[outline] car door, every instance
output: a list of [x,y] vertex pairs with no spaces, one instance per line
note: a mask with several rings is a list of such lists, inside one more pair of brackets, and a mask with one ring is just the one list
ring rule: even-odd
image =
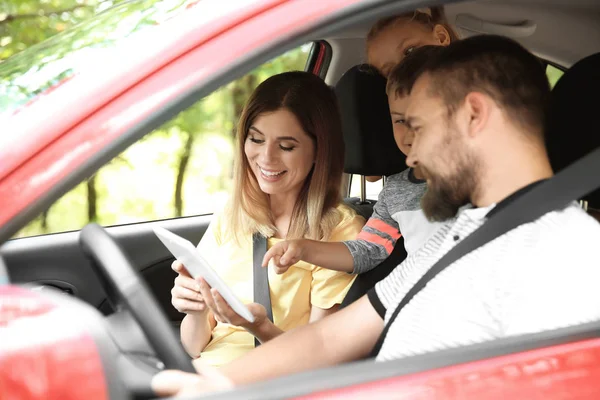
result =
[[218,89],[181,112],[107,163],[92,176],[64,195],[21,230],[1,248],[1,254],[5,259],[12,282],[29,284],[38,290],[59,290],[78,297],[107,314],[112,312],[100,283],[79,245],[79,230],[88,223],[96,222],[104,226],[120,245],[139,272],[171,321],[177,326],[184,316],[171,306],[171,290],[176,274],[170,267],[174,258],[154,234],[153,227],[159,225],[197,244],[201,239],[212,219],[213,214],[222,208],[232,184],[235,126],[244,104],[255,87],[269,76],[291,70],[301,70],[312,66],[319,55],[313,48],[326,48],[308,43],[278,56],[244,76]]

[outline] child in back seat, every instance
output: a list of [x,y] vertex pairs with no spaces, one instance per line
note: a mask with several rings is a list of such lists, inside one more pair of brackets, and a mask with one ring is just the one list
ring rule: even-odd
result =
[[[265,255],[262,265],[267,265],[272,260],[276,272],[281,274],[300,260],[329,269],[354,273],[364,273],[374,268],[389,256],[400,236],[404,234],[404,245],[409,255],[418,250],[432,234],[436,232],[440,224],[427,220],[420,206],[420,201],[427,188],[418,169],[409,169],[389,177],[374,208],[373,214],[364,227],[356,240],[341,242],[324,242],[304,239],[284,241],[273,246]],[[415,50],[393,69],[388,77],[387,92],[395,140],[399,148],[404,154],[408,155],[414,135],[407,127],[404,120],[404,114],[408,103],[410,90],[421,68],[434,53],[443,49],[437,46],[425,46]]]

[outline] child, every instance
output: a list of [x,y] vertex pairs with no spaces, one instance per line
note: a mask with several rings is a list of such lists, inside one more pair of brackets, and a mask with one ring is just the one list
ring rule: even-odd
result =
[[[431,7],[380,19],[371,28],[366,39],[366,49],[367,63],[373,66],[386,78],[393,67],[402,61],[406,55],[416,48],[427,45],[447,46],[458,39],[458,35],[447,22],[444,12],[443,7]],[[367,181],[372,182],[380,180],[382,176],[366,176]]]
[[[385,185],[374,208],[373,214],[359,235],[356,240],[341,242],[324,242],[304,239],[285,241],[275,244],[265,255],[262,265],[267,265],[272,259],[275,271],[280,274],[300,260],[329,269],[354,273],[364,273],[374,268],[389,256],[400,236],[404,234],[404,245],[409,255],[417,251],[431,235],[436,232],[440,225],[427,220],[420,207],[420,201],[427,188],[426,184],[418,170],[409,168],[401,173],[388,177]],[[402,152],[408,156],[414,135],[405,125],[404,114],[409,98],[409,93],[420,69],[431,56],[443,48],[438,46],[425,46],[415,50],[388,75],[387,91],[395,141]]]

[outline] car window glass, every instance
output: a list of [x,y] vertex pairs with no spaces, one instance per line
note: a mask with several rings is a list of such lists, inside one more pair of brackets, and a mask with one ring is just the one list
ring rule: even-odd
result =
[[[380,192],[383,187],[383,180],[379,179],[378,181],[372,182],[366,181],[366,195],[367,199],[377,200]],[[361,189],[361,175],[353,175],[350,188],[350,197],[360,197]]]
[[[150,36],[154,47],[161,40],[161,35],[153,35],[163,23],[186,11],[193,12],[200,16],[198,25],[205,24],[227,12],[247,4],[250,0],[235,0],[226,2],[218,7],[213,6],[219,0],[138,0],[120,1],[108,0],[98,4],[96,8],[97,14],[72,28],[63,30],[53,25],[52,29],[60,32],[49,39],[23,50],[26,45],[23,41],[12,41],[8,27],[4,34],[0,34],[0,51],[1,59],[8,59],[0,64],[0,113],[18,112],[21,107],[33,101],[41,94],[66,82],[81,70],[111,59],[119,60],[127,56],[135,57],[136,49],[142,49]],[[5,10],[22,16],[15,22],[18,26],[9,25],[17,32],[24,28],[20,24],[32,24],[30,41],[36,43],[37,37],[47,34],[44,30],[44,21],[32,18],[26,18],[21,15],[35,16],[50,7],[49,1],[43,1],[34,12],[23,5],[17,7],[0,8],[0,22],[12,22],[1,19]],[[62,24],[65,28],[74,22],[68,19],[83,19],[92,6],[81,1],[76,1],[72,8],[63,3]],[[71,15],[63,10],[72,10]]]
[[213,213],[223,204],[231,187],[233,160],[233,142],[236,124],[245,103],[254,88],[267,78],[281,72],[305,69],[312,44],[307,44],[283,54],[262,65],[246,75],[220,88],[182,112],[159,128],[148,134],[100,169],[96,174],[70,191],[19,232],[15,237],[22,237],[80,229],[91,221],[107,226]]

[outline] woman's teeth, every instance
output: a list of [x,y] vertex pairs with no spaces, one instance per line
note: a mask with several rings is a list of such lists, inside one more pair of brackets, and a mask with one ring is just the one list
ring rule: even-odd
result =
[[265,170],[259,167],[260,170],[262,174],[269,177],[278,176],[284,173],[286,171],[271,171]]

